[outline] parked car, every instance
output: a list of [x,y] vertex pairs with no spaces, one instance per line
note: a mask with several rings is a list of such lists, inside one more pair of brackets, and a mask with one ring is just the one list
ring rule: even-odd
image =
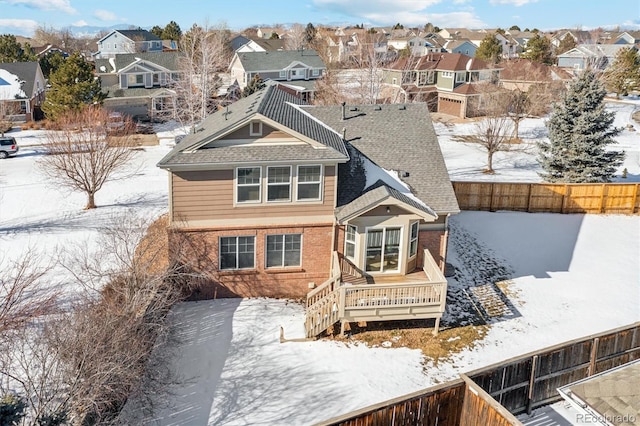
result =
[[16,141],[14,137],[0,137],[0,159],[8,158],[8,156],[17,154],[19,148]]

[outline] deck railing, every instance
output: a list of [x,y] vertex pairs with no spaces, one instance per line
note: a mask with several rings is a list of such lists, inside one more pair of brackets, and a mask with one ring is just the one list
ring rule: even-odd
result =
[[333,253],[330,278],[307,295],[307,312],[305,325],[307,337],[315,337],[339,321],[345,322],[354,321],[368,321],[392,319],[419,319],[436,318],[434,333],[437,333],[440,318],[445,309],[447,286],[447,281],[429,251],[425,249],[423,259],[425,277],[424,281],[387,284],[347,285],[341,283],[342,273],[357,277],[362,272],[347,262],[341,262],[337,252]]

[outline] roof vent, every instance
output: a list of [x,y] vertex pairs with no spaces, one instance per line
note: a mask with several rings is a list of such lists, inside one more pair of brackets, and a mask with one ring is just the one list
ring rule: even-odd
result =
[[401,173],[401,177],[406,178],[410,176],[410,173],[406,171],[404,171]]
[[352,107],[351,106],[350,111],[358,111],[358,108],[356,107]]
[[382,107],[380,105],[376,105],[374,108],[374,110],[378,111],[382,110]]
[[400,105],[399,107],[399,110],[406,110],[406,105],[402,104],[404,105]]

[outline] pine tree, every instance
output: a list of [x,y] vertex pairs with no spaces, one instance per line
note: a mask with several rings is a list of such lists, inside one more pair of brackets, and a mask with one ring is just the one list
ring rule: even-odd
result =
[[540,174],[548,182],[582,183],[593,183],[610,182],[624,158],[624,152],[607,150],[608,145],[615,143],[614,137],[620,133],[621,129],[613,127],[615,113],[606,111],[603,101],[606,93],[601,83],[592,71],[587,70],[577,80],[573,82],[559,104],[554,105],[554,110],[547,124],[549,141],[539,143],[539,161],[544,172]]
[[550,40],[543,35],[537,34],[527,42],[526,51],[520,56],[523,58],[542,63],[552,65],[554,61]]
[[83,59],[78,53],[77,52],[65,59],[58,69],[52,72],[50,76],[50,83],[51,87],[47,94],[46,100],[43,105],[43,110],[49,119],[55,120],[59,116],[69,110],[80,110],[84,105],[101,104],[106,97],[106,94],[102,92],[101,87],[100,80],[94,77],[92,66]]
[[481,42],[477,50],[476,49],[475,57],[495,64],[498,63],[502,54],[502,46],[495,34],[487,34]]

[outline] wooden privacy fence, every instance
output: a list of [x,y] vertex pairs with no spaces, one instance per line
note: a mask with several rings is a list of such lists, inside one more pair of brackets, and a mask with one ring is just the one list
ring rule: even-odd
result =
[[494,211],[501,210],[532,212],[571,213],[612,214],[638,214],[640,210],[639,183],[578,184],[522,183],[462,182],[452,182],[460,208],[464,210]]
[[531,353],[461,375],[459,379],[355,411],[317,424],[324,426],[377,426],[400,425],[451,426],[522,425],[514,416],[560,400],[557,388],[573,382],[627,363],[640,358],[640,321],[628,326],[575,340]]
[[624,364],[640,358],[640,322],[626,327],[572,341],[515,358],[465,374],[473,381],[510,412],[516,415],[526,412],[530,413],[532,409],[561,400],[557,388]]

